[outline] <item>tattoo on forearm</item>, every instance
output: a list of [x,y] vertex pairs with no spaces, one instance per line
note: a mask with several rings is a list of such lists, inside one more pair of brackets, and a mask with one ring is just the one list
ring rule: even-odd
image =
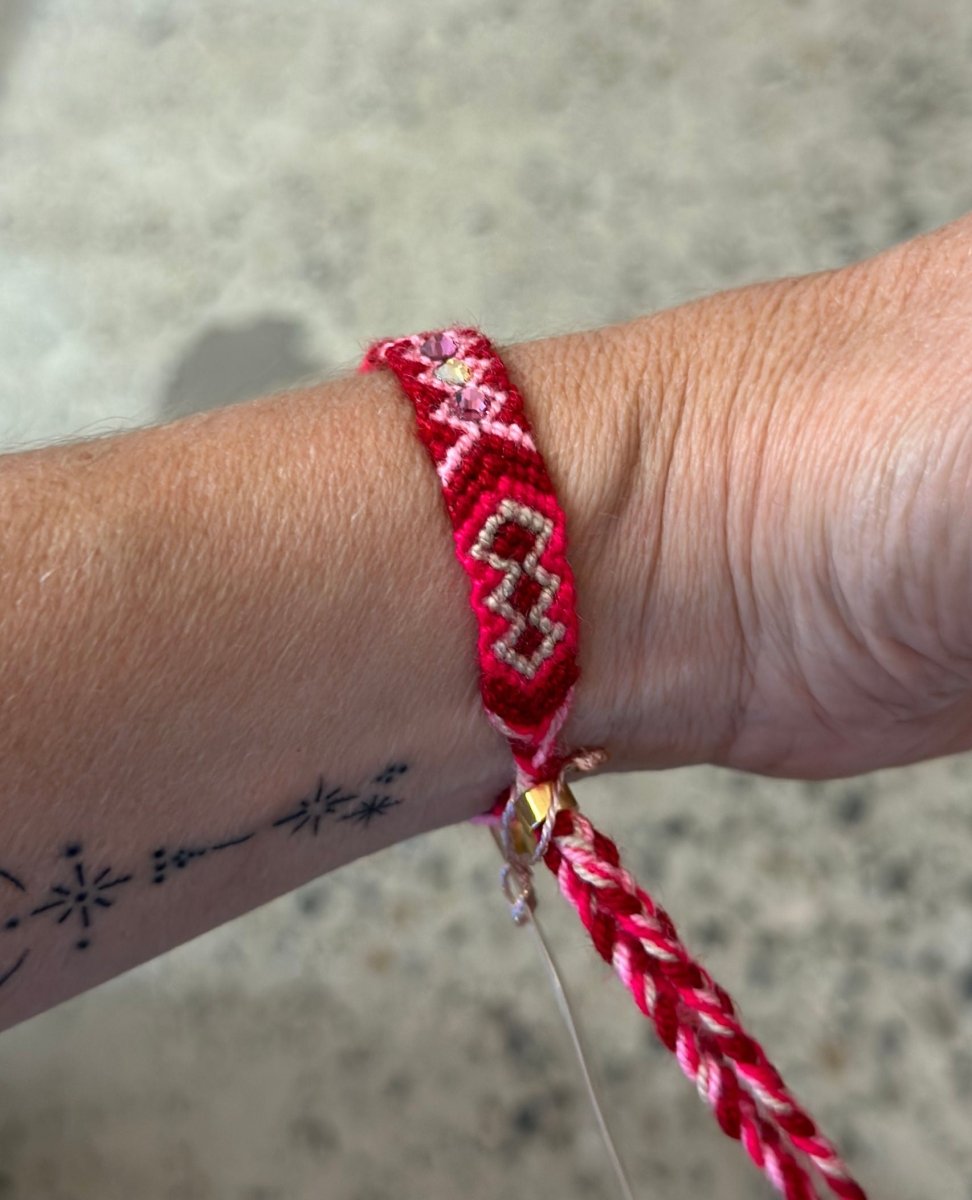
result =
[[152,882],[157,885],[165,882],[168,877],[168,871],[171,866],[181,871],[192,861],[228,848],[246,843],[256,836],[256,831],[208,846],[187,847],[183,846],[171,853],[166,847],[158,847],[152,851]]
[[254,828],[213,841],[205,840],[152,846],[139,865],[118,869],[103,855],[88,857],[80,841],[69,842],[60,851],[50,881],[32,896],[33,888],[10,869],[0,866],[0,988],[13,978],[29,959],[42,929],[66,930],[73,950],[86,951],[112,911],[133,887],[165,884],[191,865],[211,860],[262,837],[268,843],[272,837],[301,835],[298,840],[317,837],[329,822],[367,828],[405,800],[392,790],[410,768],[405,762],[392,762],[377,772],[360,791],[351,791],[320,776],[309,793],[290,805],[282,815],[271,817]]
[[295,834],[307,827],[312,835],[316,836],[324,819],[339,812],[340,806],[353,802],[356,798],[353,793],[343,794],[340,788],[335,787],[325,791],[324,778],[320,778],[314,795],[301,799],[294,810],[274,821],[273,825],[276,829],[290,824],[290,834]]
[[133,874],[115,875],[110,866],[103,866],[92,876],[86,865],[80,844],[75,843],[66,847],[63,856],[69,863],[68,877],[51,884],[45,902],[30,910],[29,916],[34,917],[50,914],[59,926],[68,922],[81,933],[74,944],[77,949],[87,949],[91,944],[89,935],[96,911],[114,906],[115,898],[106,894],[110,890],[131,882]]

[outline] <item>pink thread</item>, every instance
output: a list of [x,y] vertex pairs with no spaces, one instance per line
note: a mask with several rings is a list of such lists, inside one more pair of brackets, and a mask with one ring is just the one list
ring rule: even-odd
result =
[[520,791],[557,774],[564,760],[556,737],[567,716],[577,676],[578,625],[574,579],[567,557],[566,518],[533,437],[521,396],[488,339],[476,329],[457,327],[373,343],[359,369],[392,368],[415,410],[417,432],[436,469],[453,529],[456,554],[470,579],[470,601],[477,618],[480,689],[487,717],[509,741],[517,768],[516,788]]
[[574,907],[602,957],[611,964],[644,1015],[652,1020],[660,1040],[676,1057],[685,1075],[694,1082],[726,1134],[741,1141],[750,1158],[788,1200],[815,1200],[817,1195],[809,1168],[813,1167],[839,1200],[867,1200],[832,1145],[790,1093],[763,1050],[739,1023],[731,998],[686,951],[668,914],[643,891],[621,864],[616,846],[579,813],[562,809],[557,813],[544,861],[557,878],[561,891]]
[[516,919],[532,905],[531,867],[542,856],[601,954],[612,966],[728,1136],[740,1141],[750,1158],[786,1200],[817,1200],[813,1171],[840,1200],[867,1200],[836,1152],[788,1090],[758,1043],[742,1028],[729,995],[687,954],[669,917],[622,867],[616,846],[578,813],[552,806],[533,855],[516,853],[510,847],[509,826],[517,797],[528,788],[598,764],[602,750],[564,752],[557,742],[577,683],[578,627],[574,579],[567,560],[566,521],[524,413],[522,400],[488,340],[475,329],[455,328],[376,343],[368,350],[360,370],[390,366],[415,409],[418,433],[436,468],[453,528],[456,554],[468,574],[477,622],[481,695],[488,718],[508,738],[517,768],[516,782],[482,819],[502,829],[507,865],[502,881]]

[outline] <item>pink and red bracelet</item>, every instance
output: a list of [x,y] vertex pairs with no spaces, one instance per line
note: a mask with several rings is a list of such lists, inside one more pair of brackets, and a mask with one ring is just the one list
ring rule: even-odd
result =
[[867,1200],[836,1151],[791,1094],[757,1042],[742,1027],[730,997],[686,951],[670,918],[622,867],[617,847],[582,816],[566,782],[569,772],[588,770],[607,757],[602,749],[566,749],[559,739],[578,683],[578,626],[574,578],[567,560],[566,519],[527,421],[522,399],[488,339],[474,328],[450,328],[375,343],[368,349],[360,369],[391,368],[414,407],[418,434],[436,469],[453,528],[456,553],[470,580],[472,606],[477,618],[481,694],[487,718],[509,741],[516,767],[516,780],[483,817],[495,827],[507,861],[504,883],[516,920],[525,920],[532,905],[531,869],[541,859],[556,876],[562,893],[576,909],[597,950],[613,968],[711,1110],[724,1132],[738,1141],[786,1200],[817,1200],[819,1180],[840,1200]]

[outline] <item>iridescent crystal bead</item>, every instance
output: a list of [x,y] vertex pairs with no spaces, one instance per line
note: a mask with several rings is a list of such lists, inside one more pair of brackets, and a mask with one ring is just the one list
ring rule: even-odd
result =
[[434,373],[437,378],[447,383],[459,385],[467,383],[472,378],[472,372],[469,366],[457,358],[449,358],[435,369]]
[[455,352],[457,348],[454,338],[447,334],[435,334],[424,341],[419,351],[426,357],[434,359],[446,359],[451,357]]
[[471,385],[464,388],[456,394],[455,401],[457,409],[464,416],[482,417],[486,412],[489,405],[488,397],[480,388]]

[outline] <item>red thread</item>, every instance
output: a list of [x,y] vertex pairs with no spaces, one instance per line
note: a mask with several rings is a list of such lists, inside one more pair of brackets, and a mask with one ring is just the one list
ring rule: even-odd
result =
[[[488,340],[475,329],[457,328],[375,343],[365,355],[361,371],[390,366],[414,406],[418,433],[436,468],[453,529],[456,554],[470,578],[472,604],[477,620],[481,695],[488,718],[508,738],[518,770],[512,798],[536,784],[558,779],[568,766],[595,765],[587,754],[566,754],[557,742],[578,680],[575,582],[566,557],[566,521],[524,413],[522,399]],[[817,1200],[813,1171],[840,1200],[867,1200],[836,1152],[790,1093],[761,1047],[741,1025],[730,997],[688,953],[670,918],[623,868],[617,847],[576,811],[556,811],[543,857],[604,960],[610,963],[728,1136],[736,1140],[786,1200]],[[511,798],[504,792],[489,814],[495,822]],[[518,863],[517,887],[528,881],[529,863]]]
[[383,365],[392,368],[415,410],[418,434],[436,469],[452,525],[456,554],[471,580],[470,600],[479,625],[478,652],[481,696],[489,719],[509,740],[517,765],[519,791],[557,775],[565,759],[556,737],[567,715],[578,674],[576,659],[578,632],[574,578],[566,556],[566,518],[533,437],[521,396],[486,336],[473,328],[456,328],[374,343],[359,368],[366,372]]
[[670,918],[621,866],[618,848],[579,813],[564,809],[557,813],[544,861],[557,878],[561,891],[574,907],[602,957],[612,964],[641,1011],[653,1022],[660,1041],[675,1054],[685,1075],[694,1082],[725,1133],[741,1142],[751,1158],[787,1200],[815,1200],[811,1165],[840,1200],[867,1200],[830,1142],[789,1092],[760,1045],[741,1026],[730,997],[687,952]]

